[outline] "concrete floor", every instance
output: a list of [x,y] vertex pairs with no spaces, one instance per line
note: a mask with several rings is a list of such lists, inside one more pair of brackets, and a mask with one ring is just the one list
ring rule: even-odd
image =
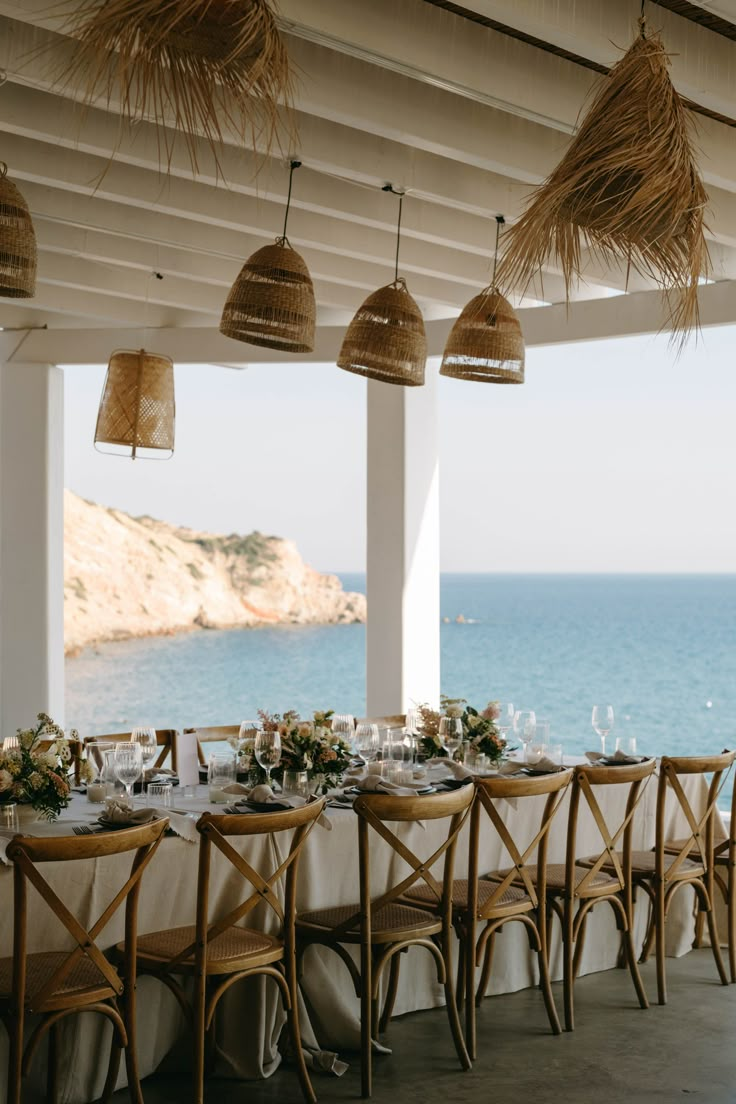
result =
[[[462,1104],[473,1101],[496,1104],[639,1104],[672,1104],[692,1097],[705,1104],[736,1104],[736,985],[720,986],[709,950],[701,950],[667,962],[669,1001],[663,1008],[653,1003],[648,1011],[639,1010],[627,971],[613,970],[584,977],[576,984],[576,1031],[555,1038],[550,1034],[540,994],[532,989],[485,1000],[478,1016],[479,1057],[471,1072],[463,1073],[457,1064],[444,1011],[434,1009],[394,1019],[384,1040],[394,1053],[374,1058],[374,1103],[381,1104],[420,1100],[423,1104]],[[303,1104],[296,1078],[291,1070],[283,1069],[267,1081],[246,1083],[213,1079],[206,1084],[206,1101],[218,1104]],[[314,1085],[321,1104],[360,1098],[358,1055],[342,1055],[352,1065],[342,1078],[314,1075]],[[153,1077],[143,1083],[146,1104],[186,1104],[192,1090],[187,1076]],[[642,971],[650,1000],[656,989],[653,965],[647,964]],[[561,1012],[562,994],[560,984],[554,986],[555,998]],[[126,1091],[114,1095],[115,1104],[129,1100]]]

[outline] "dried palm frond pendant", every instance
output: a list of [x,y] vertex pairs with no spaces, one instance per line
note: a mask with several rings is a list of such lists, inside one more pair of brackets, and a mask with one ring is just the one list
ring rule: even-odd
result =
[[68,18],[69,30],[76,41],[74,57],[60,79],[65,82],[80,81],[89,103],[100,97],[111,103],[118,101],[121,116],[127,120],[152,119],[157,126],[160,143],[170,161],[175,131],[183,132],[193,169],[197,168],[197,140],[201,135],[209,145],[217,162],[224,129],[233,131],[238,138],[261,136],[268,151],[279,125],[279,103],[291,104],[291,80],[287,52],[269,0],[80,0]]
[[666,294],[669,326],[681,342],[698,323],[698,284],[710,267],[704,232],[704,207],[708,199],[694,157],[688,113],[670,78],[668,56],[658,35],[645,35],[644,20],[640,20],[641,34],[604,80],[564,157],[550,177],[538,187],[524,215],[506,232],[504,254],[498,268],[498,282],[504,287],[526,287],[543,266],[551,261],[563,271],[568,301],[572,284],[583,274],[583,249],[587,245],[593,258],[608,265],[622,264],[657,282]]

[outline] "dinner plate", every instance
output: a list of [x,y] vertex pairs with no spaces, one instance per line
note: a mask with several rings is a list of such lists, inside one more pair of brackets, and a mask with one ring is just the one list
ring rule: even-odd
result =
[[606,766],[626,766],[637,765],[646,761],[647,757],[645,756],[632,756],[625,760],[610,758],[602,758],[598,760],[599,763]]
[[[385,796],[392,796],[391,792],[379,790],[364,791],[354,786],[344,790],[344,793],[352,795],[369,795],[375,793],[382,794]],[[395,796],[409,796],[414,795],[419,796],[423,796],[437,792],[436,786],[429,785],[420,789],[411,791],[410,793]],[[402,784],[396,783],[397,787]]]
[[530,766],[521,766],[520,771],[530,776],[544,776],[561,772],[564,768],[561,766],[557,767],[553,770],[547,769],[540,769]]

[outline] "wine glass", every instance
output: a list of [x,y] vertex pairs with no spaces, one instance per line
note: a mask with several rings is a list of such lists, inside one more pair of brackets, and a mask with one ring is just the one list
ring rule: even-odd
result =
[[509,731],[512,727],[515,714],[514,705],[510,703],[498,703],[498,715],[495,721],[496,726],[504,739],[505,740]]
[[461,718],[443,716],[440,718],[439,727],[439,736],[441,744],[451,760],[462,743],[463,737],[463,727]]
[[281,760],[281,737],[279,731],[260,731],[256,733],[255,744],[255,752],[256,760],[267,775],[267,785],[271,786],[271,772],[274,767],[278,766]]
[[594,705],[592,712],[592,725],[595,731],[601,739],[601,747],[603,754],[606,754],[606,740],[614,726],[614,710],[612,705]]
[[419,735],[419,730],[421,722],[421,716],[419,710],[415,709],[408,709],[406,715],[406,719],[405,726],[407,734],[415,737]]
[[125,786],[127,800],[132,800],[133,792],[133,785],[142,773],[143,762],[142,747],[139,742],[117,742],[114,751],[114,768],[117,779]]
[[515,736],[521,741],[523,748],[522,758],[526,761],[528,744],[534,739],[536,732],[536,715],[534,711],[530,710],[517,710],[514,715],[513,726]]
[[368,764],[376,760],[379,748],[379,729],[377,724],[362,722],[357,725],[356,732],[356,750],[358,755]]
[[143,775],[152,766],[158,751],[158,745],[156,732],[155,728],[147,727],[137,727],[132,729],[131,736],[131,742],[139,744],[141,748]]
[[353,753],[355,749],[355,721],[352,715],[333,714],[331,729],[333,735],[345,742]]

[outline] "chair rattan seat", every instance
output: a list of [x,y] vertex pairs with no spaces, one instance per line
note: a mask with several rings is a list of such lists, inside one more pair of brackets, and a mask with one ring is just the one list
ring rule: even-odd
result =
[[[641,874],[646,875],[655,873],[656,853],[652,851],[632,851],[632,871],[633,875]],[[704,874],[704,869],[701,862],[695,862],[688,858],[682,861],[673,876],[675,878],[684,878]],[[675,854],[665,854],[664,868],[667,872],[675,859]]]
[[[663,846],[666,854],[679,854],[686,846],[689,840],[685,839],[666,841]],[[717,842],[714,847],[714,853],[716,857],[721,855],[728,851],[729,843],[728,838]],[[693,845],[690,850],[688,858],[702,866],[700,852],[697,846]]]
[[[283,955],[283,946],[281,941],[263,932],[247,928],[230,927],[207,943],[208,973],[216,973],[227,967],[227,972],[231,969],[234,961],[256,959],[261,961],[270,959],[279,960]],[[174,958],[196,941],[196,930],[194,925],[155,932],[139,937],[137,944],[137,954],[140,962],[149,966],[156,961],[162,964]],[[176,965],[183,970],[192,969],[194,965],[194,955],[192,954]],[[122,944],[117,950],[122,951]]]
[[[566,879],[566,867],[564,863],[558,864],[547,864],[546,869],[546,881],[548,893],[553,894],[560,893],[565,889]],[[600,871],[593,878],[586,887],[593,891],[614,889],[618,887],[618,880],[604,871]],[[576,864],[575,873],[575,886],[577,887],[589,873],[589,867],[581,865],[588,860],[581,860],[580,864]],[[490,880],[499,881],[508,875],[508,871],[501,871],[487,876]],[[528,866],[527,871],[533,884],[537,881],[537,866]],[[597,855],[591,862],[597,861]]]
[[[57,997],[84,994],[91,998],[97,991],[101,995],[96,999],[104,999],[115,992],[90,958],[83,957],[59,984],[47,1001],[52,1001]],[[40,952],[26,956],[26,1005],[33,1008],[35,995],[39,993],[49,979],[68,957],[69,952]],[[7,1000],[12,993],[12,957],[0,959],[0,1001]]]
[[[414,932],[419,930],[428,935],[440,930],[440,922],[432,913],[394,901],[374,913],[371,932],[374,942],[395,941],[405,932]],[[361,907],[357,904],[315,910],[301,914],[297,917],[297,928],[322,929],[328,933],[359,913]],[[347,932],[341,932],[339,936],[340,941],[349,942],[360,942],[360,925],[357,918]]]
[[[516,886],[511,886],[506,889],[501,897],[495,902],[493,907],[501,909],[513,906],[517,907],[526,903],[532,908],[532,901],[524,890]],[[469,883],[467,879],[458,879],[453,881],[452,902],[453,908],[460,910],[467,909]],[[436,897],[428,885],[424,884],[413,887],[406,894],[407,900],[421,901],[430,904],[436,903]],[[497,890],[492,875],[488,879],[478,880],[478,905],[481,909]]]

